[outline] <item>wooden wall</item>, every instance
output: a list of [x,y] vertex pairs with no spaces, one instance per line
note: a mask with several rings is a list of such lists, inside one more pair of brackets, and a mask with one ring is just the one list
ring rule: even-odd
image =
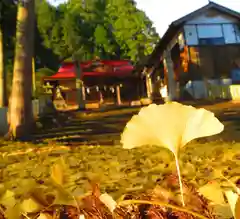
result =
[[227,78],[231,78],[231,71],[235,68],[238,61],[240,57],[240,45],[225,45],[223,46],[204,46],[188,47],[189,53],[189,68],[188,72],[190,80],[200,80],[204,77],[210,79]]

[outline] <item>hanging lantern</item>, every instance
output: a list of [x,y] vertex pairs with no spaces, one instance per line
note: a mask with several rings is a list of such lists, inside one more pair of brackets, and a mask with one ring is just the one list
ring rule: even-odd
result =
[[107,86],[104,86],[104,91],[108,90],[107,89]]
[[99,87],[97,85],[96,87],[96,91],[98,92],[99,91]]
[[120,87],[123,87],[123,84],[120,84]]
[[90,93],[90,88],[88,88],[90,87],[86,88],[86,91],[89,95]]

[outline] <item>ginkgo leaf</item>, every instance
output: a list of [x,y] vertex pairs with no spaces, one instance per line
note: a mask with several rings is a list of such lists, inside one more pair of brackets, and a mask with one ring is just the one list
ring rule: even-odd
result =
[[23,212],[29,213],[36,212],[42,209],[43,207],[34,200],[31,198],[24,200],[21,204],[21,208]]
[[181,194],[182,204],[184,206],[183,186],[181,181],[180,166],[179,168],[178,153],[179,149],[195,138],[210,136],[222,132],[224,128],[223,124],[215,117],[213,113],[203,109],[197,109],[191,106],[186,106],[176,102],[171,102],[163,105],[152,104],[146,107],[143,107],[137,115],[133,116],[131,120],[127,124],[121,136],[121,141],[123,148],[130,149],[146,145],[152,145],[164,147],[171,151],[174,155],[178,175]]
[[8,207],[4,213],[4,215],[5,215],[7,219],[21,219],[22,217],[21,211],[20,204],[17,204],[13,206],[14,207],[9,208]]
[[215,218],[222,219],[229,219],[233,217],[231,210],[231,209],[228,204],[221,205],[217,205],[216,204],[212,205],[209,205],[212,207],[213,213],[215,217]]
[[240,196],[238,196],[238,199],[235,206],[235,215],[236,219],[239,219],[240,217]]
[[232,191],[230,190],[226,191],[225,190],[225,194],[227,198],[229,204],[233,215],[235,219],[239,219],[240,215],[240,196]]
[[40,214],[37,219],[52,219],[53,218],[50,214],[44,213],[40,213]]
[[201,109],[197,109],[193,108],[193,111],[186,124],[186,126],[183,137],[181,142],[181,146],[185,145],[192,140],[197,138],[210,136],[221,133],[224,129],[224,125],[215,117],[213,113],[202,108]]
[[102,194],[101,194],[99,198],[106,206],[111,212],[115,212],[114,211],[117,205],[116,201],[108,194],[106,193]]
[[64,181],[64,176],[65,166],[66,166],[63,159],[60,159],[60,161],[54,164],[51,169],[51,177],[53,180],[53,181],[59,185],[63,185]]
[[195,138],[210,136],[222,132],[224,128],[223,124],[215,117],[213,113],[203,109],[197,109],[191,106],[187,106],[176,102],[172,102],[161,105],[152,104],[146,107],[143,107],[137,115],[133,116],[131,120],[127,124],[121,137],[121,142],[124,148],[129,149],[145,145],[153,145],[165,147],[170,150],[176,155],[179,149]]
[[54,196],[50,194],[46,194],[44,189],[40,187],[37,187],[33,189],[29,192],[29,196],[35,201],[39,204],[43,206],[47,207],[52,204],[52,203],[54,200]]
[[201,194],[209,200],[216,204],[220,205],[225,204],[225,202],[222,190],[219,184],[220,183],[214,182],[210,183],[209,183],[203,186],[198,190],[200,194]]
[[0,203],[6,207],[6,208],[10,208],[14,207],[14,206],[16,203],[15,195],[14,192],[10,191],[11,190],[6,190],[6,193],[5,191],[4,195],[1,196]]

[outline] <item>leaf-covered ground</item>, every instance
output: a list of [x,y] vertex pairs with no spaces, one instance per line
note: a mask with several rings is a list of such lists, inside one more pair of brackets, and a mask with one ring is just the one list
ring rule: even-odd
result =
[[[31,178],[40,183],[49,177],[50,167],[58,160],[61,155],[69,166],[67,173],[67,182],[65,186],[70,192],[84,193],[89,190],[88,183],[88,179],[93,179],[100,183],[102,190],[107,192],[118,198],[123,194],[130,191],[146,189],[146,187],[152,187],[155,182],[175,170],[175,163],[172,155],[167,151],[157,147],[140,148],[132,151],[124,150],[119,146],[80,146],[82,147],[64,148],[60,148],[51,152],[43,151],[39,154],[35,151],[20,155],[14,155],[1,157],[1,182],[5,184],[8,188],[18,193],[23,193],[25,188],[24,183]],[[183,176],[187,181],[193,183],[198,187],[214,179],[219,178],[219,171],[222,171],[224,175],[234,181],[240,178],[240,144],[227,144],[214,142],[216,143],[202,144],[194,143],[183,149],[180,155],[180,163]],[[2,147],[1,151],[8,151],[11,149]]]
[[[48,138],[45,142],[37,145],[20,143],[10,144],[3,141],[0,150],[2,154],[0,164],[0,179],[8,188],[20,193],[24,192],[25,184],[29,178],[33,179],[40,183],[49,177],[50,168],[55,161],[62,157],[66,159],[66,163],[69,164],[68,179],[65,187],[70,191],[74,193],[85,193],[88,189],[88,180],[93,179],[100,183],[102,190],[108,192],[116,198],[129,191],[136,190],[143,190],[151,186],[165,175],[175,171],[175,162],[171,153],[163,149],[151,146],[144,148],[135,149],[131,151],[123,150],[119,144],[120,134],[126,123],[134,113],[138,112],[139,108],[128,108],[130,109],[113,110],[88,114],[76,113],[65,115],[58,120],[58,124],[55,126],[44,128],[36,135],[40,140]],[[232,141],[239,142],[240,137],[239,132],[240,125],[238,108],[228,106],[220,110],[214,109],[220,119],[226,126],[225,131],[220,135],[203,140],[199,140],[191,143],[180,153],[180,161],[182,173],[184,178],[198,187],[213,179],[219,178],[219,172],[222,171],[224,175],[234,181],[240,178],[240,144]]]

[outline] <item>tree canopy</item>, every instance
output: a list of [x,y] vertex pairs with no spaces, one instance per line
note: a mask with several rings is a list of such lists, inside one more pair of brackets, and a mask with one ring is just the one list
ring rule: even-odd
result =
[[[138,62],[143,58],[151,53],[154,48],[155,44],[158,39],[158,35],[155,30],[150,19],[146,15],[143,11],[139,10],[133,0],[120,0],[116,1],[108,0],[103,1],[95,0],[73,0],[55,7],[50,4],[45,0],[36,0],[36,14],[35,37],[35,52],[36,68],[49,68],[56,70],[60,62],[65,59],[74,56],[82,60],[86,60],[91,59],[97,56],[103,59],[130,59],[134,62]],[[12,72],[12,62],[14,55],[14,49],[16,22],[16,1],[11,0],[1,1],[3,14],[0,20],[3,30],[6,59],[6,65],[8,65],[8,71]]]

